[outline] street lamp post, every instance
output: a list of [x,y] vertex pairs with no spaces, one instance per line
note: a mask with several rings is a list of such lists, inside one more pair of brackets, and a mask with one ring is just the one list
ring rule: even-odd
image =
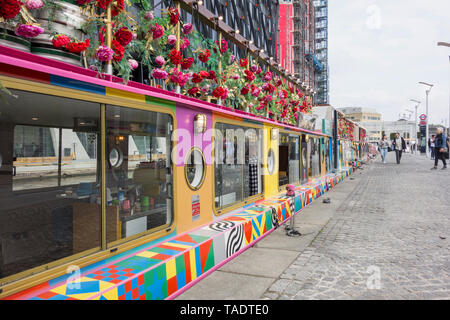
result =
[[433,86],[433,84],[429,84],[424,82],[419,82],[419,84],[422,84],[428,86],[429,88],[430,89],[426,90],[426,118],[427,116],[426,123],[426,151],[427,157],[430,156],[430,152],[427,143],[428,145],[429,133],[429,94]]
[[417,122],[418,117],[417,112],[419,106],[421,102],[421,101],[416,100],[414,99],[410,99],[411,102],[415,102],[416,103],[415,110],[415,125],[414,140],[416,143],[416,148],[418,147],[417,138],[417,133],[418,129]]
[[[449,82],[449,110],[448,127],[449,125],[448,130],[448,134],[450,137],[450,80]],[[436,45],[441,46],[450,47],[450,43],[442,42],[438,42],[438,44]],[[450,55],[449,57],[449,67],[450,65]]]

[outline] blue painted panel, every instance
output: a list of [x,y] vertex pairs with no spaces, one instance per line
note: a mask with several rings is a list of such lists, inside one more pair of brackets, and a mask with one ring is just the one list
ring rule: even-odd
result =
[[97,85],[72,79],[54,75],[50,75],[50,82],[51,84],[78,90],[104,95],[106,94],[106,90],[104,86]]

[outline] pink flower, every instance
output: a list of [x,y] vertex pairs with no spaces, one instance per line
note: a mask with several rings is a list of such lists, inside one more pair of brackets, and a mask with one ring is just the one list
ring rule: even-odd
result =
[[193,25],[190,23],[186,23],[188,24],[183,25],[183,34],[186,35],[192,32],[193,28]]
[[168,73],[164,70],[160,69],[153,69],[151,73],[151,75],[153,78],[163,80],[167,78],[168,77]]
[[251,90],[251,95],[255,97],[258,97],[261,91],[262,90],[258,87],[255,87],[255,88]]
[[137,61],[133,59],[129,59],[128,61],[129,65],[132,70],[136,69],[138,67],[138,63]]
[[104,62],[112,60],[113,56],[114,56],[114,52],[112,49],[105,46],[101,46],[97,49],[96,54],[96,56],[98,60]]
[[36,26],[29,24],[21,24],[16,28],[15,33],[16,35],[28,38],[33,38],[43,33],[44,31],[44,29],[38,26]]
[[190,43],[189,39],[185,38],[183,38],[180,45],[180,50],[183,50],[187,48],[190,44]]
[[155,59],[155,61],[159,66],[163,66],[165,64],[165,60],[164,57],[160,56],[157,56]]
[[172,71],[173,74],[170,76],[170,80],[174,83],[179,85],[182,87],[185,85],[189,78],[189,74],[184,74],[176,69],[175,67]]
[[27,9],[31,10],[36,9],[37,9],[41,8],[44,4],[42,0],[26,0],[24,3]]
[[152,20],[154,19],[154,16],[152,12],[151,11],[147,11],[144,15],[144,18],[151,21]]
[[206,84],[208,85],[205,85],[200,89],[203,93],[208,94],[210,89],[210,85]]
[[254,73],[257,71],[257,66],[256,65],[252,65],[250,68],[250,71]]
[[177,39],[175,35],[169,35],[167,41],[168,44],[171,45],[175,46],[177,41]]
[[232,64],[235,60],[235,56],[233,55],[231,55],[230,58],[230,64]]
[[237,80],[240,78],[239,74],[234,74],[233,76],[232,74],[232,79]]
[[268,71],[264,74],[263,81],[269,82],[268,81],[272,80],[272,72]]

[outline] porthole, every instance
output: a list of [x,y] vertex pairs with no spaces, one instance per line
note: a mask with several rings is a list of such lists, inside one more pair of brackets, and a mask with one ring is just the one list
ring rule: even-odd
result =
[[268,160],[267,162],[269,174],[272,175],[274,173],[275,165],[275,156],[274,152],[272,148],[270,148],[268,154]]
[[189,153],[186,159],[185,166],[185,175],[186,181],[188,185],[192,190],[196,190],[200,189],[204,181],[205,177],[206,170],[206,166],[202,151],[198,148],[193,148]]
[[113,168],[117,168],[121,166],[123,161],[123,154],[121,150],[117,148],[112,148],[109,154],[109,158],[108,158],[110,163]]

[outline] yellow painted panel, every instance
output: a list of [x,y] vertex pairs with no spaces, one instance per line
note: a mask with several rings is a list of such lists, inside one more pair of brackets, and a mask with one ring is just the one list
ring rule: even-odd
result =
[[195,280],[197,277],[196,264],[195,255],[195,251],[194,249],[189,251],[190,264],[191,268],[191,281]]
[[171,259],[166,262],[166,269],[167,279],[170,279],[176,276],[176,264],[175,259]]
[[106,95],[109,96],[113,96],[127,99],[136,100],[140,102],[146,102],[146,98],[145,95],[143,95],[131,92],[106,87]]
[[136,255],[138,256],[146,258],[152,258],[154,256],[160,254],[156,252],[145,251],[143,252],[142,252]]
[[269,148],[272,148],[275,156],[274,170],[273,174],[269,174],[268,170],[266,170],[264,177],[265,194],[265,198],[271,197],[279,193],[278,186],[278,160],[279,156],[278,139],[272,140],[271,137],[271,129],[275,127],[266,124],[264,127],[264,165],[267,169],[267,163]]
[[[200,189],[195,191],[188,186],[185,176],[185,170],[183,166],[175,167],[175,174],[179,177],[178,182],[175,186],[175,198],[178,206],[177,229],[178,234],[188,231],[212,221],[214,201],[213,194],[213,166],[207,166],[204,181]],[[192,212],[192,198],[195,194],[200,196],[200,217],[193,221]],[[170,245],[173,246],[172,242]]]

